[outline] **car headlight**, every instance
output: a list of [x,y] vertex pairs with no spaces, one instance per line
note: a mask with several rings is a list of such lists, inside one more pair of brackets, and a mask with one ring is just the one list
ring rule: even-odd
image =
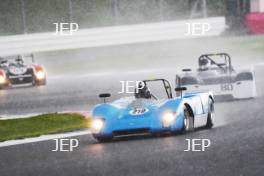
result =
[[162,114],[162,122],[164,127],[168,127],[172,125],[174,122],[176,118],[176,113],[174,112],[169,112],[171,111],[167,112],[166,112]]
[[36,78],[39,80],[46,78],[45,77],[45,72],[43,71],[38,71],[36,74]]
[[95,118],[97,119],[93,119],[92,122],[92,127],[91,128],[93,133],[99,133],[102,129],[104,125],[104,120],[100,118]]
[[6,81],[4,76],[0,75],[0,84],[4,84]]

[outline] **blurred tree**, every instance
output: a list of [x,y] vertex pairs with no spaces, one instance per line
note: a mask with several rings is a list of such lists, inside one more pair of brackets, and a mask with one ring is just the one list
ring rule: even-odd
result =
[[245,29],[244,22],[244,16],[249,12],[250,8],[250,1],[248,0],[228,0],[226,4],[226,15],[227,23],[229,26],[229,30],[243,30]]
[[22,16],[21,11],[21,7],[20,0],[1,0],[0,7],[0,22],[1,20],[0,27],[0,34],[2,35],[6,35],[22,33],[23,31]]
[[69,4],[68,0],[23,0],[25,1],[26,15],[26,20],[27,28],[29,33],[36,32],[41,32],[54,31],[55,33],[55,26],[53,23],[69,22]]
[[[154,22],[164,21],[185,19],[189,17],[192,4],[196,2],[197,0],[1,0],[0,7],[0,35],[20,34],[25,33],[41,32],[54,31],[56,26],[52,23],[71,22],[78,22],[80,29],[92,27],[109,26],[113,25],[132,24]],[[207,7],[206,9],[208,16],[215,16],[224,15],[226,0],[207,0],[206,3]],[[236,0],[228,0],[232,2]],[[198,0],[202,1],[206,0]]]

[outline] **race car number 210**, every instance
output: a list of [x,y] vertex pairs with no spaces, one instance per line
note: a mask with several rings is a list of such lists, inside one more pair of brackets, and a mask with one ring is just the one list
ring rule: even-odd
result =
[[140,115],[145,113],[149,111],[148,110],[147,108],[136,108],[134,109],[129,112],[131,115]]

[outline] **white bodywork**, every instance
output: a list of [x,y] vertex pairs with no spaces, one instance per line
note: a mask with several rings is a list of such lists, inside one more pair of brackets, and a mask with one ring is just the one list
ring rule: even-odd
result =
[[256,91],[255,79],[251,80],[253,81],[239,81],[235,83],[234,82],[233,97],[239,99],[251,98],[255,98],[257,96]]
[[215,96],[228,95],[232,95],[234,99],[239,99],[252,98],[256,97],[256,90],[255,81],[238,81],[240,82],[222,84],[210,85],[188,85],[184,87],[187,87],[187,92],[207,91],[213,91]]
[[[196,95],[194,96],[193,96],[191,101],[188,101],[188,104],[191,105],[192,108],[195,113],[195,118],[194,127],[200,127],[204,126],[207,122],[208,113],[209,109],[209,97],[212,97],[213,102],[214,100],[214,96],[212,91],[207,92],[209,91],[203,92],[195,90],[197,91],[191,93],[187,91],[188,92],[183,92],[184,95],[182,96],[185,98],[189,96]],[[199,95],[198,96],[195,94],[199,93]],[[180,107],[181,106],[177,107],[180,108]],[[177,109],[176,113],[178,111]]]
[[[235,81],[231,81],[227,83],[222,83],[208,84],[204,83],[188,85],[181,85],[187,88],[187,92],[207,91],[211,91],[213,92],[215,96],[219,96],[230,95],[235,99],[239,99],[254,98],[257,96],[256,91],[256,86],[254,73],[253,69],[249,70],[244,70],[234,74],[230,75],[230,77],[233,77]],[[243,73],[244,72],[248,72],[252,73],[254,79],[250,80],[245,80],[237,81],[235,78],[239,73]],[[196,78],[199,79],[197,75],[195,76],[191,73],[186,73],[181,76],[192,75]],[[221,78],[221,75],[215,76],[217,75],[214,75],[214,79]]]

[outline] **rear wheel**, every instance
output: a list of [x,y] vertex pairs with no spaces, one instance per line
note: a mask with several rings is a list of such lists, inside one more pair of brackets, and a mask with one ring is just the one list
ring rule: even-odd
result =
[[190,111],[186,106],[184,109],[184,120],[183,124],[184,122],[183,126],[184,124],[183,128],[183,132],[190,132],[194,130],[194,118]]
[[214,109],[214,105],[212,100],[210,97],[208,105],[209,106],[208,109],[209,107],[208,111],[207,122],[205,127],[208,128],[208,129],[213,127],[213,123]]

